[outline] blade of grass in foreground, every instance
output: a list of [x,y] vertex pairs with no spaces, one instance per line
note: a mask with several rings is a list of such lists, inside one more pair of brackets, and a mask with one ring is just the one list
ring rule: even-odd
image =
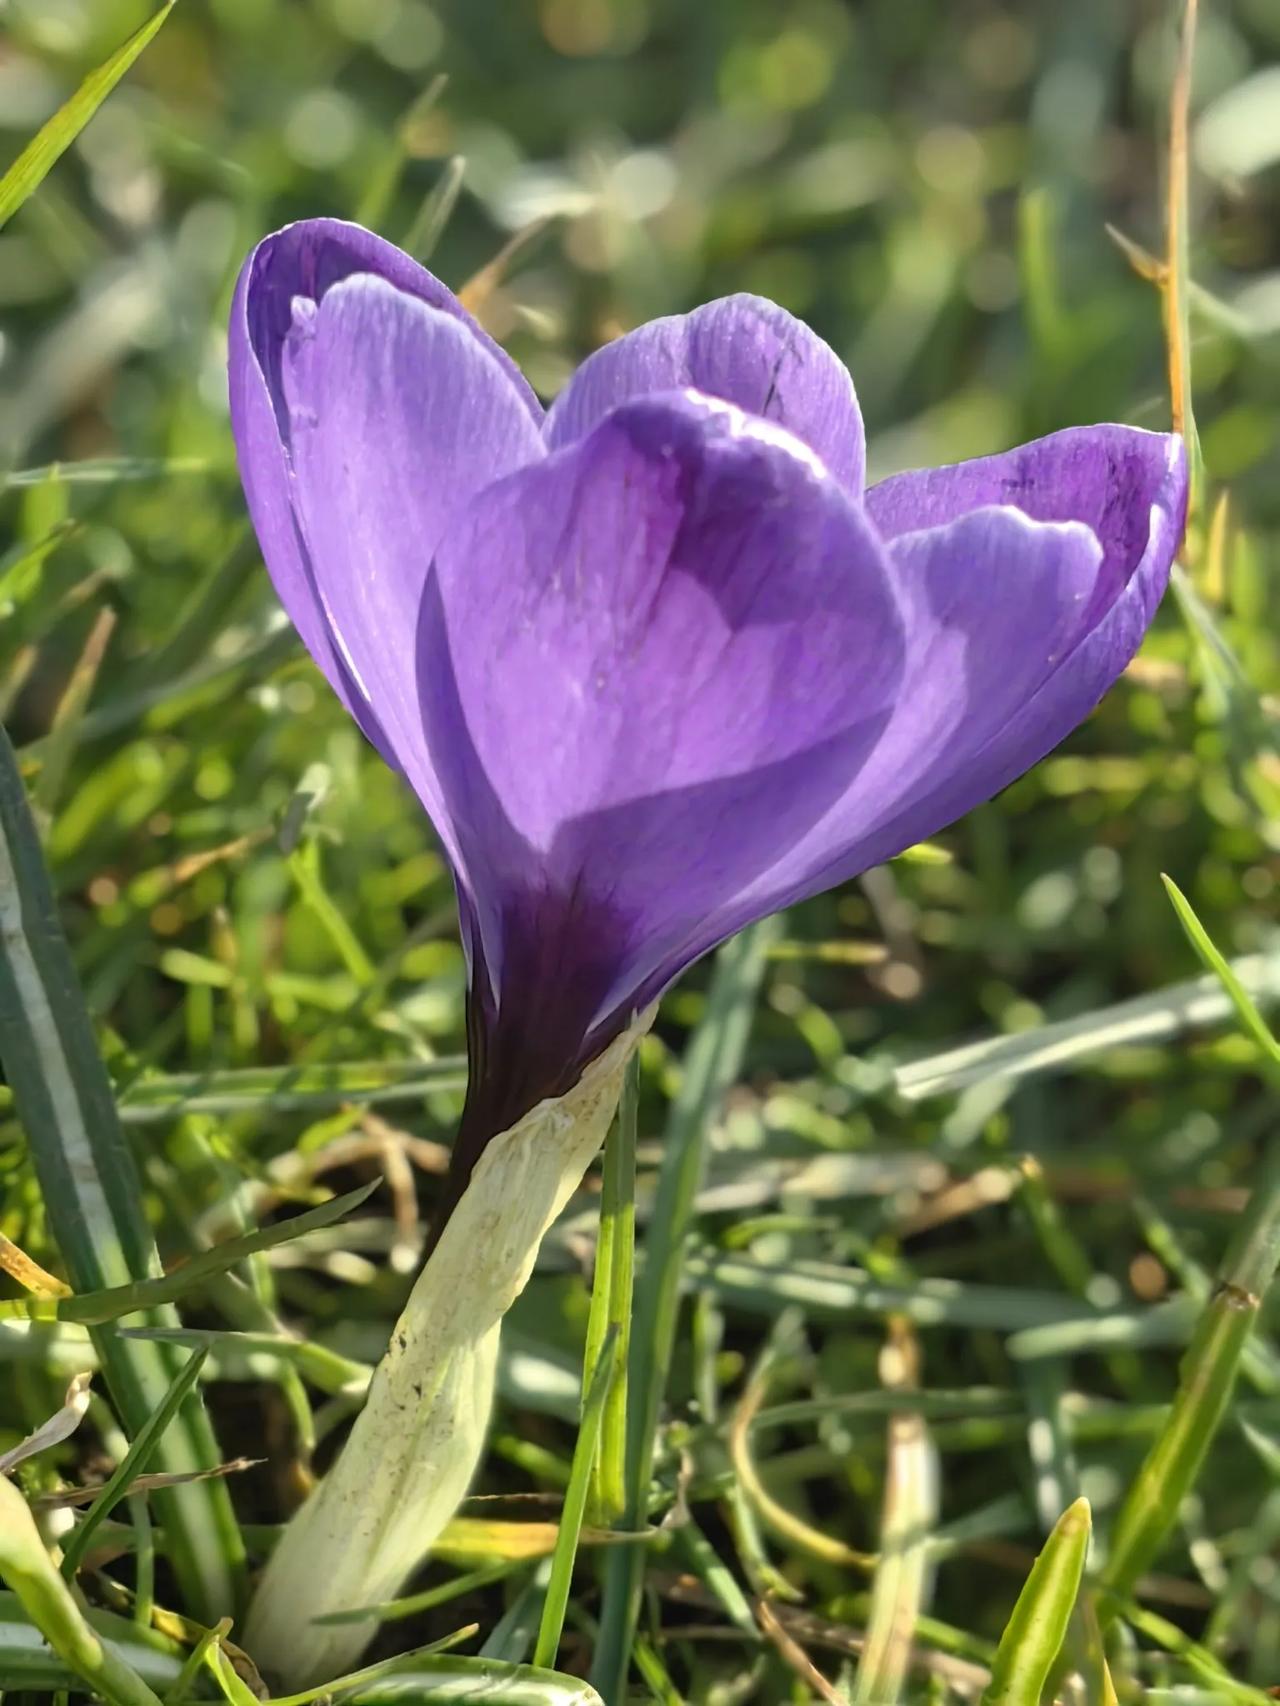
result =
[[[142,1208],[140,1179],[118,1123],[113,1097],[58,918],[34,825],[8,738],[0,733],[0,1056],[26,1133],[52,1232],[76,1291],[101,1291],[157,1276],[160,1264]],[[244,1550],[225,1486],[214,1480],[158,1493],[157,1508],[187,1605],[193,1614],[211,1622],[236,1602],[244,1565]],[[124,1340],[111,1328],[99,1328],[91,1337],[126,1432],[135,1438],[162,1403],[179,1365],[174,1351],[166,1345]],[[158,1453],[159,1465],[169,1471],[213,1468],[220,1458],[198,1389],[189,1392]],[[153,1325],[178,1326],[175,1314],[154,1316]]]
[[[704,1016],[686,1051],[683,1079],[669,1116],[654,1209],[645,1246],[645,1262],[637,1288],[630,1375],[631,1410],[628,1429],[626,1527],[637,1530],[644,1520],[647,1489],[660,1408],[672,1357],[685,1252],[695,1194],[700,1180],[707,1125],[717,1105],[741,1069],[769,947],[781,932],[781,920],[768,918],[726,945],[718,956]],[[607,1701],[623,1700],[639,1606],[645,1559],[645,1549],[625,1546],[610,1556],[593,1676],[595,1686]]]
[[[46,1693],[58,1690],[83,1690],[80,1676],[41,1635],[16,1594],[0,1588],[0,1672],[8,1689]],[[84,1615],[91,1632],[152,1689],[164,1693],[176,1680],[183,1665],[179,1647],[169,1639],[110,1613],[91,1608]]]
[[62,1574],[67,1580],[71,1580],[85,1555],[90,1539],[115,1506],[128,1492],[154,1455],[168,1426],[187,1393],[193,1386],[208,1355],[207,1347],[201,1347],[191,1355],[172,1383],[161,1406],[137,1436],[126,1455],[69,1537],[63,1553]]
[[0,227],[30,196],[162,26],[176,1],[169,0],[109,58],[86,77],[75,93],[42,128],[0,181]]
[[[493,1659],[448,1656],[401,1659],[357,1673],[342,1697],[346,1706],[403,1706],[403,1702],[485,1702],[485,1706],[602,1706],[598,1696],[580,1679],[523,1665],[508,1665]],[[62,1654],[45,1643],[16,1596],[0,1589],[0,1672],[11,1687],[44,1692],[78,1688],[81,1675]],[[171,1642],[107,1612],[92,1610],[83,1621],[108,1653],[108,1664],[124,1664],[146,1684],[169,1698],[183,1669],[183,1653]],[[115,1706],[157,1706],[155,1696],[113,1700],[99,1679],[93,1686]],[[64,1592],[68,1592],[55,1571],[51,1571]]]
[[1261,1048],[1273,1074],[1280,1075],[1280,1042],[1268,1027],[1251,995],[1231,965],[1216,947],[1181,890],[1167,875],[1162,880],[1189,941],[1206,966],[1220,981],[1244,1029]]
[[1037,1706],[1065,1637],[1082,1578],[1091,1532],[1091,1515],[1088,1501],[1081,1497],[1062,1514],[1034,1564],[999,1643],[990,1681],[981,1698],[981,1706]]
[[70,1590],[50,1558],[30,1510],[16,1485],[0,1476],[0,1575],[15,1591],[27,1615],[60,1660],[110,1706],[160,1706],[156,1695],[122,1657],[103,1641],[86,1620]]
[[[865,1642],[858,1665],[852,1699],[853,1706],[871,1706],[900,1699],[906,1683],[918,1618],[924,1608],[931,1573],[927,1545],[938,1516],[939,1477],[937,1456],[923,1415],[907,1409],[889,1416],[879,1552],[873,1576]],[[919,1350],[912,1331],[900,1318],[894,1318],[880,1361],[882,1382],[893,1392],[915,1389],[919,1381]]]
[[[114,1287],[62,1297],[0,1300],[0,1319],[69,1320],[97,1326],[178,1300],[208,1279],[227,1272],[247,1258],[333,1224],[368,1198],[382,1181],[376,1180],[294,1217],[217,1244],[193,1256],[172,1272]],[[134,1341],[143,1341],[143,1333],[129,1334]]]
[[[1117,1517],[1103,1583],[1113,1595],[1126,1595],[1159,1552],[1178,1515],[1182,1501],[1196,1481],[1213,1438],[1228,1409],[1241,1359],[1267,1290],[1280,1263],[1280,1143],[1273,1143],[1220,1271],[1217,1286],[1205,1308],[1183,1362],[1178,1392],[1166,1419],[1132,1485]],[[1263,1048],[1265,1061],[1273,1073],[1280,1064],[1280,1047],[1181,892],[1166,878],[1166,884],[1190,941],[1207,965],[1221,978],[1245,1028]],[[1115,1616],[1115,1602],[1104,1602],[1102,1619]]]
[[[420,1657],[409,1663],[398,1659],[384,1674],[354,1686],[349,1694],[343,1684],[344,1706],[401,1706],[405,1701],[425,1706],[448,1702],[472,1704],[483,1700],[485,1706],[604,1706],[596,1692],[581,1679],[533,1666],[505,1664],[485,1658],[448,1657]],[[293,1697],[283,1697],[274,1706],[293,1706]],[[312,1691],[311,1699],[330,1692],[329,1687]]]
[[617,1325],[610,1325],[593,1370],[584,1398],[569,1487],[565,1495],[552,1562],[552,1568],[534,1653],[535,1666],[552,1666],[558,1650],[572,1582],[573,1569],[583,1522],[592,1470],[596,1457],[603,1414],[618,1345]]
[[633,1304],[638,1073],[638,1061],[634,1056],[626,1069],[618,1114],[605,1143],[595,1270],[583,1365],[583,1394],[591,1389],[597,1365],[610,1330],[616,1337],[614,1370],[605,1399],[598,1453],[592,1471],[588,1510],[594,1523],[605,1524],[620,1520],[626,1508],[627,1365]]

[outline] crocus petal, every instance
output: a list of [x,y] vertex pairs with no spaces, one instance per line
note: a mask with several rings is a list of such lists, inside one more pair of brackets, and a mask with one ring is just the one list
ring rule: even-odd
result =
[[[899,701],[883,740],[837,807],[742,904],[749,917],[833,885],[935,833],[1018,778],[1086,718],[1134,655],[1163,592],[1182,533],[1186,501],[1186,458],[1178,438],[1107,425],[1065,432],[1000,457],[898,477],[868,492],[868,512],[891,537],[890,551],[907,615],[908,657]],[[1023,507],[966,509],[1014,492],[1043,519],[1032,523]]]
[[557,448],[584,435],[610,410],[626,399],[688,387],[735,404],[746,412],[780,424],[814,450],[836,479],[856,496],[863,492],[865,455],[863,425],[852,381],[845,366],[823,340],[778,305],[750,294],[737,294],[708,304],[688,314],[656,319],[604,346],[585,361],[551,407],[547,417],[548,443]]
[[866,495],[867,509],[883,537],[943,525],[976,508],[1009,504],[1036,521],[1081,521],[1096,533],[1105,552],[1092,615],[1096,618],[1130,581],[1166,550],[1170,558],[1178,543],[1185,510],[1185,459],[1181,441],[1173,436],[1113,424],[1068,429],[993,456],[894,476],[871,488]]
[[585,438],[483,491],[441,545],[423,609],[420,649],[423,720],[474,907],[486,981],[475,1095],[504,1098],[463,1125],[498,1129],[582,1062],[584,1040],[598,1018],[627,1003],[636,984],[685,964],[733,900],[833,807],[874,748],[890,717],[903,657],[902,625],[883,549],[858,507],[799,440],[724,403],[687,393],[623,404]]
[[[444,285],[395,247],[355,225],[328,219],[301,222],[263,240],[247,259],[236,288],[229,330],[229,387],[233,430],[246,498],[266,562],[284,607],[314,659],[365,732],[392,765],[402,762],[375,706],[351,669],[351,651],[317,585],[311,549],[300,523],[294,474],[293,423],[284,392],[284,352],[297,335],[296,326],[338,286],[355,277],[375,278],[411,312],[432,310],[455,330],[452,341],[441,335],[435,347],[449,346],[457,366],[451,378],[418,364],[395,376],[405,399],[397,418],[413,422],[416,497],[400,519],[404,529],[430,522],[425,549],[454,504],[464,502],[479,485],[512,466],[510,444],[517,441],[523,454],[533,454],[542,410],[514,364],[475,323]],[[487,440],[466,399],[461,400],[462,420],[450,418],[460,407],[459,370],[497,373],[486,393],[505,387],[502,429]],[[364,468],[377,463],[383,449],[394,457],[406,452],[375,417],[349,445]],[[384,645],[411,657],[414,617],[384,635]],[[366,511],[363,497],[327,543],[340,548],[348,522]],[[479,410],[492,429],[496,405],[490,401]],[[412,571],[413,586],[420,591],[426,559]],[[459,452],[465,442],[467,465],[461,467]]]

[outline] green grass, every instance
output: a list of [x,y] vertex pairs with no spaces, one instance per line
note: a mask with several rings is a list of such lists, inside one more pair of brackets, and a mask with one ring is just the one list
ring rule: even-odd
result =
[[[509,1324],[492,1445],[466,1523],[382,1620],[375,1661],[349,1698],[515,1702],[644,1702],[1034,1699],[1046,1675],[1077,1667],[1095,1700],[1260,1699],[1280,1682],[1280,1348],[1276,1342],[1275,1045],[1279,885],[1280,197],[1262,125],[1241,133],[1228,98],[1274,60],[1280,39],[1264,5],[1202,0],[1186,175],[1165,165],[1181,8],[946,7],[936,1],[546,0],[535,6],[416,0],[184,0],[163,19],[141,0],[12,0],[3,15],[0,276],[0,707],[16,756],[0,776],[6,934],[0,988],[0,1233],[78,1295],[64,1300],[0,1244],[0,1452],[56,1414],[76,1370],[95,1370],[93,1404],[74,1432],[15,1471],[12,1511],[0,1568],[0,1687],[31,1699],[93,1686],[113,1702],[248,1697],[223,1614],[334,1446],[403,1303],[463,1091],[463,968],[446,868],[417,807],[361,741],[281,623],[244,521],[222,395],[225,311],[239,259],[265,229],[311,212],[365,217],[460,287],[530,218],[554,216],[483,304],[489,323],[545,393],[618,327],[734,289],[763,290],[806,317],[851,364],[868,420],[872,473],[980,453],[1081,420],[1167,425],[1170,341],[1179,403],[1203,450],[1203,496],[1181,571],[1137,665],[1060,751],[937,845],[750,934],[682,980],[641,1051],[634,1103],[636,1261],[628,1385],[583,1390],[630,1282],[631,1127],[549,1240]],[[607,1211],[594,1323],[588,1278],[602,1194]],[[70,1555],[67,1585],[48,1545],[89,1510]],[[1151,275],[1175,279],[1169,341]],[[71,134],[119,70],[128,72],[78,140]]]

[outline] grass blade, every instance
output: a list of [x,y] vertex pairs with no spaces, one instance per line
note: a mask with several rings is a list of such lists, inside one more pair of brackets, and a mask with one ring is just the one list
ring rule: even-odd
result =
[[534,1654],[534,1666],[552,1666],[559,1647],[594,1463],[596,1458],[605,1406],[619,1343],[617,1327],[610,1325],[585,1393],[569,1485],[566,1492]]
[[[1189,1030],[1220,1024],[1231,1015],[1231,1001],[1214,977],[1199,977],[1070,1018],[1013,1034],[987,1038],[901,1065],[894,1070],[894,1089],[910,1101],[947,1094],[995,1079],[1011,1080],[1070,1069],[1087,1057],[1112,1049],[1169,1041]],[[1240,987],[1259,1002],[1272,1007],[1280,1001],[1280,955],[1273,953],[1245,955],[1227,963]]]
[[382,159],[368,173],[366,184],[352,216],[355,222],[373,230],[381,229],[399,187],[415,137],[431,110],[439,101],[448,83],[447,73],[438,73],[402,114],[387,145]]
[[606,1337],[612,1330],[617,1343],[613,1374],[605,1400],[599,1451],[593,1470],[590,1505],[593,1522],[610,1523],[622,1518],[626,1505],[627,1358],[629,1353],[634,1278],[636,1147],[638,1083],[638,1060],[633,1057],[626,1070],[618,1115],[605,1143],[599,1229],[590,1319],[584,1356],[583,1394],[591,1387]]
[[[420,1657],[408,1665],[401,1659],[381,1676],[369,1679],[343,1695],[344,1706],[401,1706],[407,1701],[433,1706],[437,1703],[463,1703],[467,1706],[482,1700],[485,1706],[604,1706],[597,1693],[581,1679],[532,1666],[509,1665],[483,1658],[446,1657]],[[274,1706],[292,1706],[292,1697],[284,1697]],[[329,1692],[328,1688],[314,1691],[313,1696]]]
[[462,188],[466,170],[466,159],[456,154],[446,162],[434,187],[427,195],[406,234],[403,245],[406,251],[425,264],[429,259],[451,217]]
[[[688,1046],[681,1088],[670,1111],[654,1208],[645,1245],[645,1261],[637,1292],[631,1356],[631,1413],[628,1434],[626,1524],[635,1529],[642,1522],[659,1412],[672,1357],[685,1253],[695,1195],[701,1175],[706,1129],[715,1107],[740,1071],[770,944],[781,935],[781,920],[768,918],[720,950],[703,1020]],[[625,1547],[610,1558],[593,1681],[607,1701],[623,1698],[645,1562],[643,1548]]]
[[121,1093],[119,1116],[126,1126],[173,1119],[181,1115],[257,1113],[265,1117],[281,1113],[335,1109],[346,1103],[372,1105],[418,1101],[437,1091],[463,1089],[466,1082],[465,1058],[452,1055],[427,1063],[412,1059],[345,1063],[321,1063],[280,1067],[249,1067],[176,1074],[159,1074],[138,1080]]
[[1157,1554],[1176,1521],[1180,1504],[1197,1479],[1210,1445],[1228,1409],[1242,1354],[1258,1315],[1263,1296],[1280,1262],[1280,1148],[1278,1144],[1269,1158],[1222,1269],[1217,1288],[1202,1315],[1185,1358],[1178,1391],[1165,1422],[1132,1485],[1116,1520],[1103,1582],[1114,1593],[1126,1595]]
[[[879,1553],[872,1582],[865,1646],[860,1659],[852,1699],[855,1706],[880,1706],[900,1699],[905,1686],[918,1617],[925,1606],[930,1572],[928,1549],[929,1534],[938,1517],[939,1465],[923,1415],[906,1410],[890,1415],[887,1430],[886,1466]],[[880,1361],[884,1386],[898,1392],[918,1386],[918,1348],[908,1325],[895,1319]]]
[[47,122],[0,180],[0,228],[37,188],[59,157],[70,145],[159,30],[171,11],[176,0],[167,0],[163,7],[142,25],[111,57],[86,77],[73,96]]
[[981,1697],[981,1706],[1037,1706],[1066,1634],[1083,1575],[1091,1531],[1091,1516],[1089,1502],[1081,1497],[1062,1514],[1034,1564],[999,1643],[989,1685]]
[[69,1538],[63,1552],[62,1573],[68,1581],[73,1578],[94,1534],[119,1501],[126,1496],[137,1478],[147,1466],[186,1395],[193,1387],[209,1352],[203,1346],[191,1355],[172,1383],[161,1405],[133,1441],[127,1453]]
[[[169,1274],[63,1298],[33,1298],[0,1302],[0,1318],[76,1321],[97,1327],[137,1312],[153,1309],[180,1299],[206,1279],[226,1272],[247,1258],[334,1223],[367,1199],[382,1181],[378,1179],[282,1222],[225,1241],[195,1255]],[[156,1342],[130,1334],[130,1343]]]
[[1219,980],[1238,1016],[1242,1027],[1259,1045],[1273,1068],[1280,1070],[1280,1042],[1268,1026],[1249,992],[1235,970],[1213,943],[1185,896],[1171,878],[1164,874],[1162,880],[1189,941],[1206,966]]
[[516,1558],[489,1563],[459,1575],[440,1585],[401,1599],[326,1614],[314,1620],[321,1626],[345,1622],[358,1622],[374,1616],[379,1622],[392,1622],[419,1615],[451,1600],[503,1579],[524,1567],[527,1560]]
[[160,1706],[156,1695],[122,1657],[103,1641],[85,1619],[68,1586],[51,1560],[27,1503],[13,1483],[0,1476],[0,1573],[17,1595],[27,1615],[59,1659],[110,1706]]
[[9,1474],[17,1465],[72,1436],[82,1421],[89,1405],[92,1371],[85,1371],[74,1376],[68,1386],[63,1405],[37,1428],[14,1446],[0,1455],[0,1474]]
[[[0,731],[0,1056],[26,1133],[53,1234],[73,1285],[79,1293],[131,1286],[158,1272],[159,1260],[142,1210],[140,1180],[115,1114],[115,1105],[60,925],[31,815],[8,738]],[[216,1481],[167,1491],[156,1500],[176,1571],[192,1611],[211,1620],[234,1605],[245,1561],[227,1490]],[[136,1437],[163,1400],[177,1367],[174,1351],[160,1345],[129,1343],[108,1329],[91,1335],[107,1384],[127,1432]],[[191,1391],[158,1453],[162,1468],[174,1471],[213,1468],[220,1458],[198,1391]],[[154,1325],[179,1325],[172,1315],[155,1319]]]
[[78,732],[117,620],[115,610],[106,605],[99,613],[51,722],[43,763],[32,789],[32,805],[39,822],[47,823],[52,816],[76,746]]
[[203,458],[187,457],[154,458],[136,457],[104,457],[10,470],[0,475],[0,490],[41,486],[51,480],[73,485],[106,485],[143,480],[166,479],[176,475],[198,474],[208,471],[210,465]]
[[930,1278],[899,1286],[888,1285],[864,1270],[813,1261],[796,1261],[786,1265],[765,1262],[750,1256],[699,1250],[690,1254],[684,1266],[689,1278],[711,1284],[723,1299],[752,1314],[775,1315],[788,1306],[801,1305],[814,1319],[845,1322],[850,1315],[897,1313],[919,1326],[950,1326],[1011,1332],[1025,1329],[1074,1327],[1087,1337],[1095,1325],[1106,1320],[1140,1320],[1144,1315],[1132,1311],[1108,1315],[1087,1304],[1049,1292]]
[[[0,1588],[0,1672],[7,1689],[46,1692],[81,1688],[80,1674],[45,1640],[16,1595]],[[90,1608],[83,1616],[93,1634],[97,1636],[114,1659],[125,1664],[153,1690],[165,1690],[177,1679],[182,1667],[181,1651],[173,1641],[107,1612]]]
[[[1228,1409],[1240,1364],[1267,1289],[1280,1265],[1280,1144],[1273,1143],[1183,1362],[1179,1388],[1168,1415],[1132,1485],[1117,1518],[1103,1581],[1112,1594],[1125,1596],[1156,1555],[1177,1518],[1181,1503],[1197,1479],[1210,1445]],[[1182,893],[1165,877],[1172,902],[1193,946],[1223,983],[1246,1032],[1262,1046],[1268,1064],[1280,1064],[1276,1041]],[[1113,1603],[1103,1614],[1114,1615]]]

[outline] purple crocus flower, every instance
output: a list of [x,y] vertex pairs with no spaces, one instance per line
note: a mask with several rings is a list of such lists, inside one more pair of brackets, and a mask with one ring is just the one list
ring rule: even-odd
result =
[[257,246],[238,282],[230,331],[231,410],[243,484],[264,556],[285,608],[320,668],[370,740],[418,793],[451,860],[470,965],[470,1081],[448,1198],[455,1201],[486,1142],[546,1096],[562,1093],[629,1020],[698,956],[752,920],[847,879],[940,829],[1023,773],[1087,716],[1135,652],[1164,589],[1184,521],[1187,471],[1179,439],[1114,424],[1068,430],[997,456],[897,476],[864,490],[864,433],[851,377],[828,346],[776,304],[743,294],[643,326],[590,356],[547,412],[511,361],[438,280],[390,244],[351,224],[319,219],[290,226]]

